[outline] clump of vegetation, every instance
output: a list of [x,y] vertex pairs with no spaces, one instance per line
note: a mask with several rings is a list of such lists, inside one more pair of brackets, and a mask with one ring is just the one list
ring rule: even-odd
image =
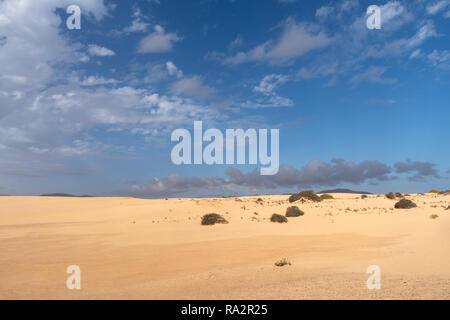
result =
[[437,214],[432,214],[431,216],[430,214],[430,219],[435,219],[439,217]]
[[259,198],[255,201],[258,203],[262,203],[263,201],[263,199],[261,198]]
[[322,198],[317,195],[313,190],[304,190],[306,191],[302,191],[297,194],[291,195],[288,200],[289,200],[290,203],[303,199],[310,200],[314,202],[318,202],[322,201]]
[[445,209],[446,210],[450,210],[450,205]]
[[305,213],[296,206],[292,206],[292,207],[287,208],[285,216],[288,217],[297,217],[305,215],[303,214]]
[[396,192],[395,195],[397,198],[403,198],[404,197],[400,192]]
[[428,193],[433,193],[437,194],[440,192],[438,190],[434,189],[430,190]]
[[410,209],[418,206],[413,202],[410,200],[405,199],[401,199],[400,201],[395,204],[395,208],[398,209]]
[[287,265],[291,265],[291,262],[286,258],[284,258],[280,260],[276,262],[275,261],[275,266],[280,267]]
[[363,195],[362,194],[361,199],[365,199],[368,198],[367,195]]
[[220,215],[215,213],[208,213],[210,214],[205,214],[202,218],[201,224],[204,225],[225,224],[229,223],[228,222],[227,220]]
[[277,214],[273,214],[271,217],[270,221],[272,222],[283,223],[287,223],[288,221],[288,219],[284,216]]
[[319,196],[321,197],[320,198],[323,200],[335,199],[334,198],[332,195],[328,194],[323,194]]
[[384,196],[388,197],[387,198],[392,200],[395,199],[395,194],[392,192],[390,192]]

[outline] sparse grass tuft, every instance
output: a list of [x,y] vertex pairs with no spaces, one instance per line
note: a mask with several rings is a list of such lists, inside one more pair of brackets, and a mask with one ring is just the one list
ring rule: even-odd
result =
[[202,218],[201,224],[204,225],[225,224],[229,223],[228,222],[227,220],[220,215],[215,213],[208,213],[210,214],[205,214]]
[[434,193],[438,194],[440,192],[438,190],[434,189],[431,190],[427,193]]
[[270,221],[272,222],[281,223],[287,223],[288,221],[288,219],[284,216],[277,214],[273,214],[271,217]]
[[430,214],[430,219],[435,219],[439,217],[437,214],[432,214],[431,216]]
[[280,260],[276,262],[275,261],[275,266],[280,267],[288,265],[291,265],[291,262],[286,258],[284,258]]

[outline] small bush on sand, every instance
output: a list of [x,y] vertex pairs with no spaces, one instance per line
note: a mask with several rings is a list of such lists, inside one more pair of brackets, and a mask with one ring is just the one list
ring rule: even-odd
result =
[[367,195],[363,195],[362,194],[361,199],[365,199],[368,198]]
[[288,217],[297,217],[305,215],[303,214],[305,213],[296,206],[292,206],[292,207],[287,208],[285,216]]
[[201,224],[204,225],[225,224],[229,223],[228,222],[227,220],[220,215],[215,213],[208,213],[210,214],[205,214],[202,218]]
[[446,210],[450,210],[450,205],[445,209]]
[[320,198],[323,200],[335,199],[334,198],[332,195],[328,194],[323,194],[319,196],[321,197]]
[[284,216],[277,214],[273,214],[271,217],[270,221],[272,222],[283,223],[287,223],[288,221],[288,219]]
[[290,196],[288,200],[290,203],[297,201],[301,198],[299,195],[300,194],[294,194]]
[[418,206],[413,202],[411,200],[403,199],[401,200],[395,204],[395,208],[398,209],[410,209]]
[[390,192],[384,196],[388,197],[387,198],[392,200],[395,199],[395,194],[392,192]]
[[321,199],[313,190],[304,190],[306,191],[302,191],[297,194],[291,195],[289,199],[289,203],[290,201],[291,203],[301,199],[312,200],[310,201],[318,202],[322,201],[322,197]]
[[291,265],[291,262],[286,258],[284,258],[280,260],[276,262],[275,261],[275,266],[280,267],[287,265]]
[[396,192],[395,195],[397,198],[403,198],[404,197],[400,192]]
[[430,214],[430,219],[435,219],[439,217],[437,214],[432,214],[431,216]]
[[437,190],[433,189],[428,192],[429,193],[434,193],[438,194],[440,192]]

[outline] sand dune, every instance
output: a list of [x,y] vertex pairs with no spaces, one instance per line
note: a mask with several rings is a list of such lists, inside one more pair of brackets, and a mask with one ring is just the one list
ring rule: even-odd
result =
[[[395,200],[390,200],[383,196],[370,195],[365,200],[354,194],[333,194],[335,199],[315,203],[311,202],[290,204],[285,195],[261,196],[262,202],[256,201],[258,197],[195,199],[146,200],[127,198],[0,197],[0,298],[7,299],[297,299],[450,299],[450,210],[445,210],[450,204],[450,196],[432,194],[408,196],[417,204],[417,208],[406,210],[394,209]],[[77,264],[81,269],[81,290],[67,290],[66,285],[66,267]],[[296,205],[305,212],[304,216],[289,219],[287,224],[270,223],[272,213],[284,214],[290,205]],[[381,290],[368,290],[366,268],[370,265],[379,265],[382,272]],[[228,224],[209,226],[200,225],[202,214],[217,212],[229,220]],[[290,259],[291,266],[277,267],[273,263],[282,258]],[[430,219],[433,214],[439,217]]]

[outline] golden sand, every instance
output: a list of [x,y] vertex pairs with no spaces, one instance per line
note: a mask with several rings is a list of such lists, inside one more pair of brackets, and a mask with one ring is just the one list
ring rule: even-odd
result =
[[[0,299],[374,299],[450,299],[450,210],[445,210],[450,204],[450,196],[432,194],[408,196],[417,204],[417,208],[406,210],[394,209],[395,200],[390,200],[383,196],[371,195],[366,199],[354,194],[333,194],[335,199],[315,203],[311,202],[290,204],[284,195],[232,198],[148,200],[129,198],[63,198],[41,197],[0,197]],[[66,267],[77,264],[81,269],[81,290],[67,290],[66,285]],[[283,214],[290,205],[296,205],[306,213],[283,224],[269,222],[273,213]],[[366,268],[371,265],[378,265],[381,269],[381,290],[368,290]],[[209,226],[200,225],[202,215],[211,212],[219,213],[228,220],[228,224]],[[285,257],[292,264],[277,268],[274,263]]]

